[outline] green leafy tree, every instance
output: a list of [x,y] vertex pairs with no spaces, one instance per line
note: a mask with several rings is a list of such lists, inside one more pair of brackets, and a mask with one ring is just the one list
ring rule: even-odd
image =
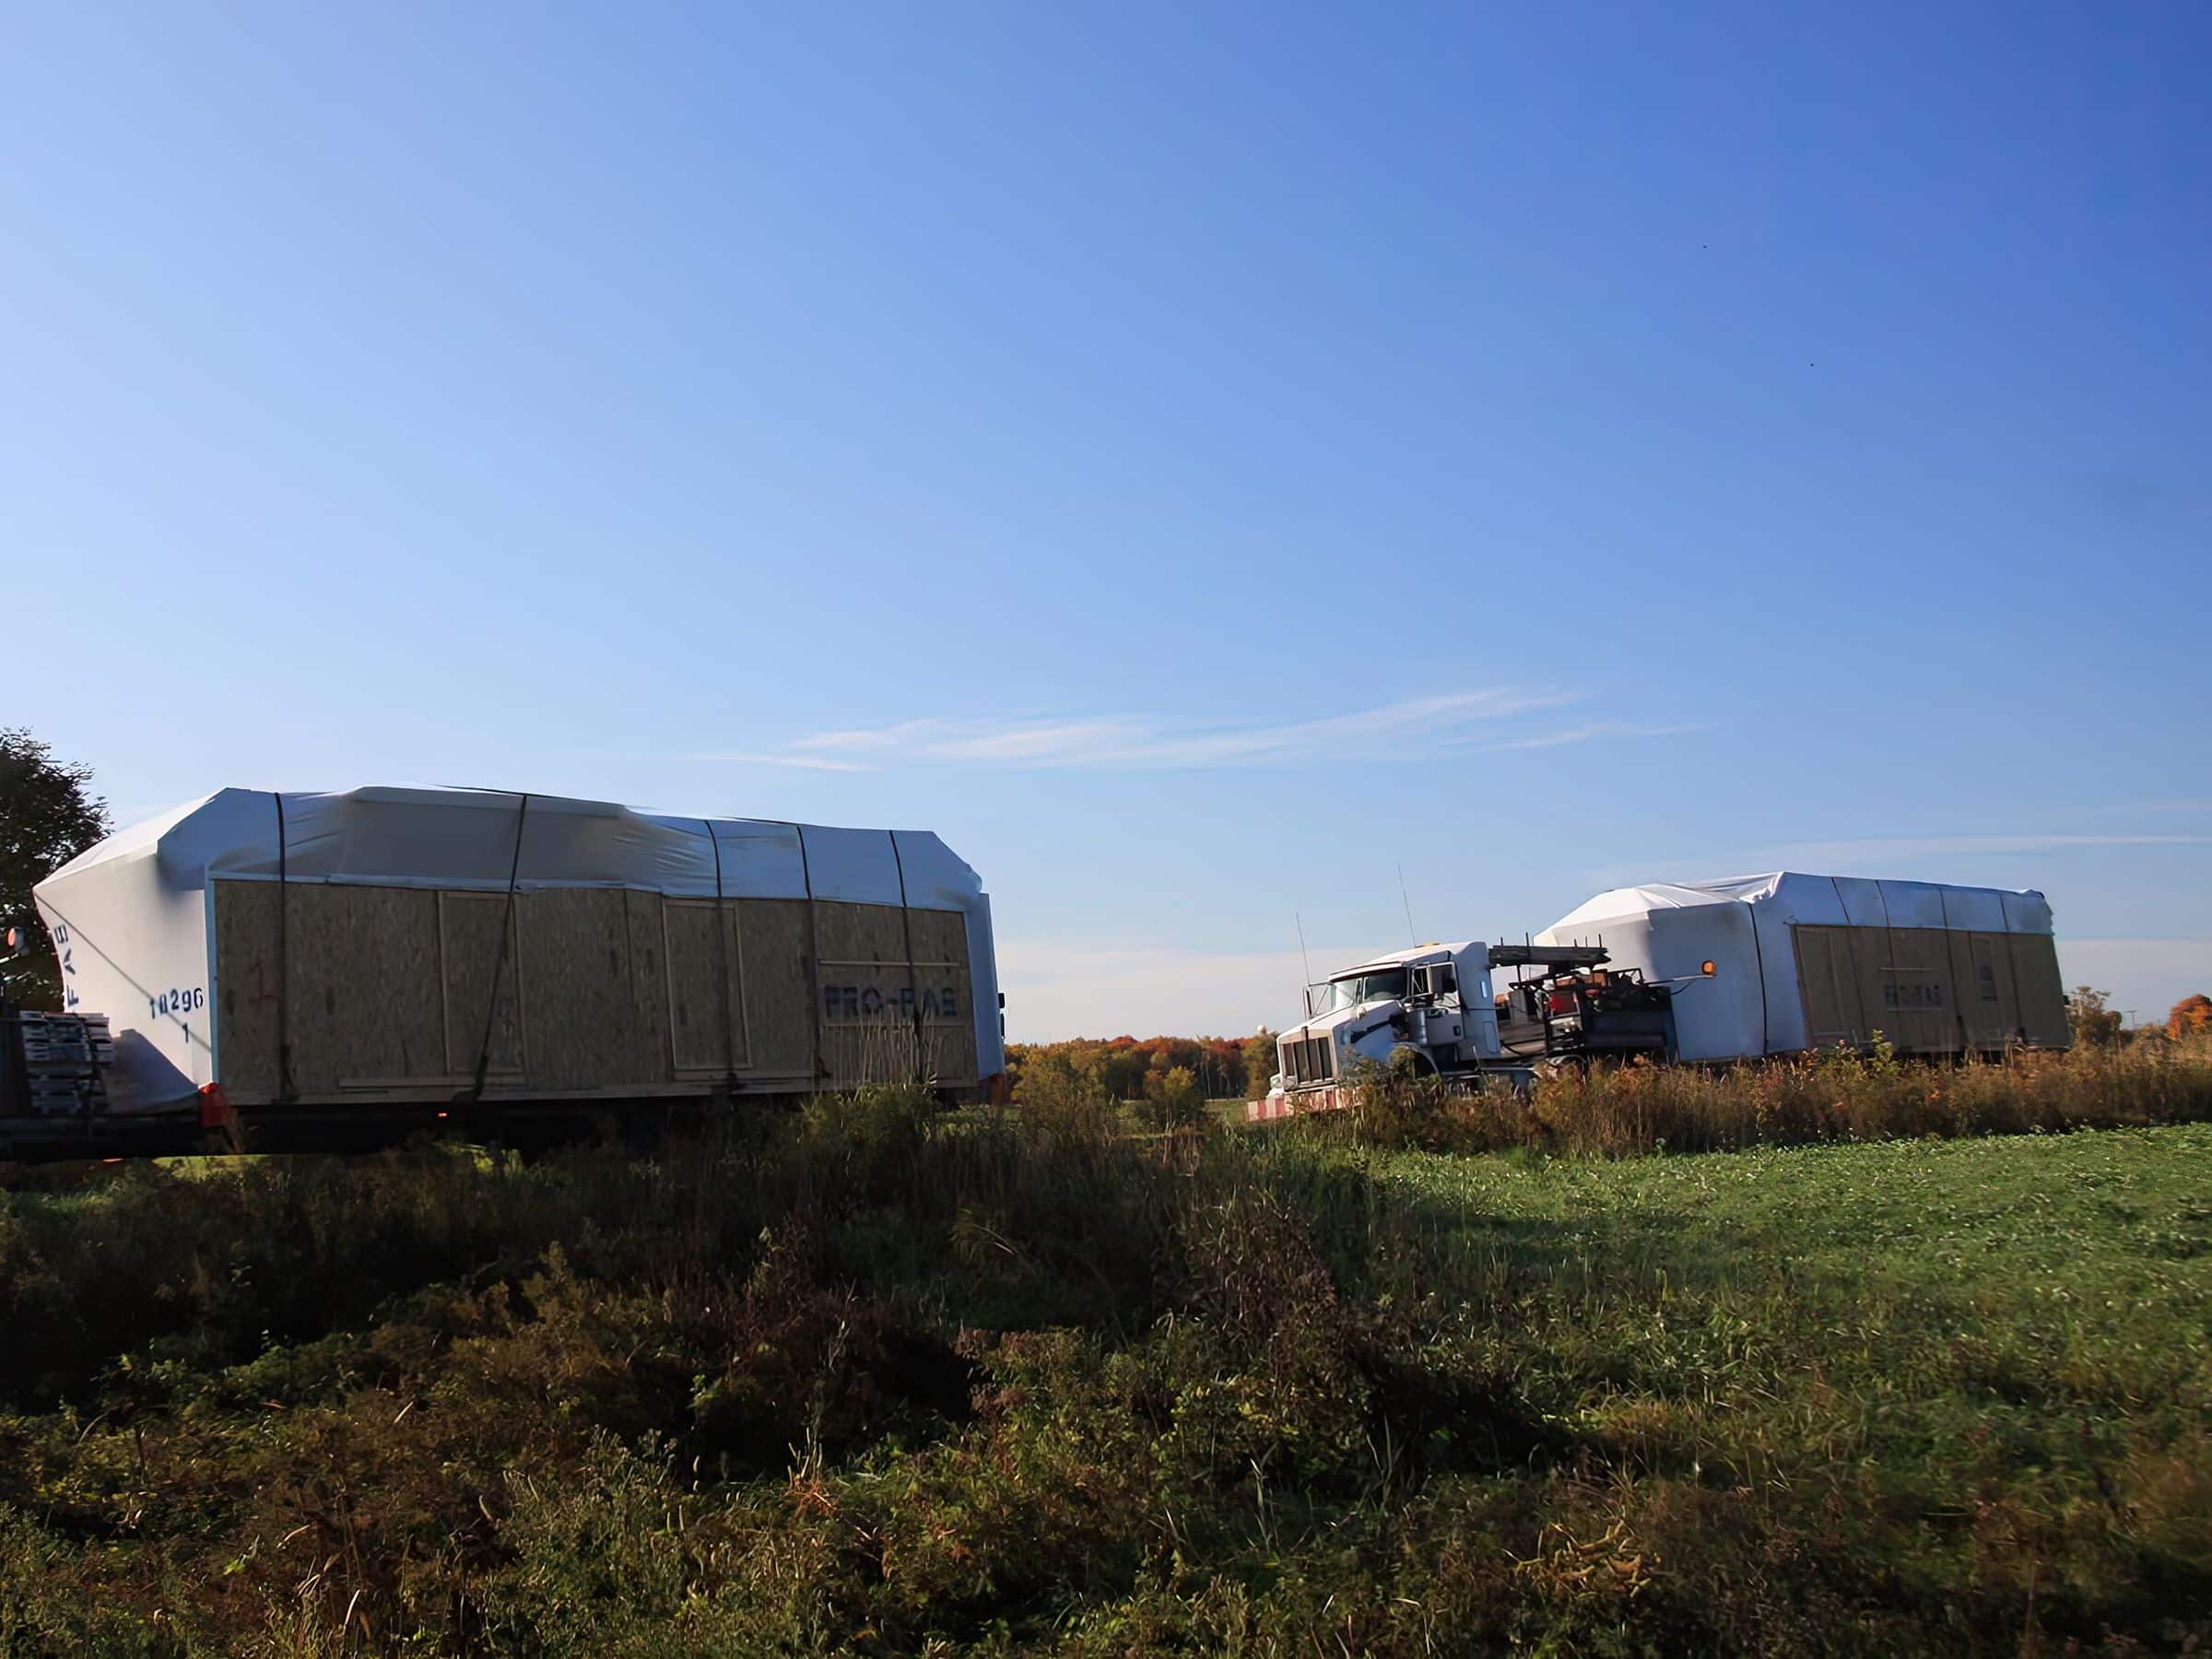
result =
[[1144,1079],[1148,1069],[1149,1051],[1134,1045],[1130,1038],[1118,1038],[1107,1044],[1097,1059],[1100,1075],[1113,1099],[1125,1100],[1141,1098]]
[[2109,994],[2085,984],[2077,986],[2068,1000],[2068,1012],[2075,1042],[2079,1046],[2098,1048],[2114,1046],[2120,1040],[2124,1017],[2118,1011],[2108,1008]]
[[1204,1092],[1192,1071],[1178,1065],[1163,1072],[1152,1071],[1145,1078],[1145,1097],[1147,1116],[1155,1127],[1164,1131],[1196,1124],[1204,1115]]
[[0,958],[0,982],[10,1000],[26,1008],[58,1009],[61,986],[51,940],[35,912],[31,886],[107,833],[110,820],[105,802],[92,794],[90,768],[54,760],[51,748],[25,728],[0,728],[0,927],[28,925],[32,935],[29,950],[24,955]]
[[1278,1068],[1278,1034],[1264,1028],[1243,1043],[1243,1053],[1246,1094],[1251,1098],[1258,1098],[1267,1091],[1272,1077]]

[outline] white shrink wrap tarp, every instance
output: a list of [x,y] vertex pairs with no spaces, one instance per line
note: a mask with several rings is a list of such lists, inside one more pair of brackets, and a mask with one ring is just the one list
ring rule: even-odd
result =
[[[1783,872],[1704,881],[1642,884],[1604,891],[1535,936],[1543,945],[1603,944],[1615,966],[1638,969],[1652,982],[1672,982],[1677,1054],[1686,1061],[1717,1061],[1794,1052],[1820,1045],[1809,1030],[1797,940],[1797,929],[1930,930],[1951,934],[2051,936],[2053,913],[2041,892]],[[1866,1015],[1869,1023],[1884,1022],[1879,1012]]]
[[171,1106],[220,1077],[216,1025],[215,884],[229,879],[506,892],[561,888],[629,888],[681,899],[808,899],[958,912],[965,921],[978,1077],[1005,1070],[989,903],[977,875],[932,832],[829,828],[756,818],[681,817],[560,796],[519,794],[450,788],[373,787],[320,794],[224,789],[109,836],[35,886],[36,906],[54,935],[68,1010],[110,1016],[118,1053],[109,1089],[117,1112]]

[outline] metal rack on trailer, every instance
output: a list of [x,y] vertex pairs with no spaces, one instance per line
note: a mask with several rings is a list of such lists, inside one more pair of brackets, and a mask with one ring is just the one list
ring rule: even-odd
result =
[[0,992],[0,1159],[24,1160],[58,1157],[97,1157],[135,1147],[145,1126],[120,1124],[111,1114],[107,1078],[115,1053],[106,1016],[18,1009]]
[[1673,984],[1649,982],[1640,969],[1611,966],[1605,947],[1491,946],[1493,966],[1537,965],[1541,972],[1508,982],[1495,994],[1500,1044],[1505,1057],[1531,1061],[1572,1061],[1602,1056],[1618,1058],[1641,1054],[1664,1059],[1671,1054]]

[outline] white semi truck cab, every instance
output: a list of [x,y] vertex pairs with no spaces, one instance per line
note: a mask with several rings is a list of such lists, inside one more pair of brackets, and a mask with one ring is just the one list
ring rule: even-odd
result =
[[[1420,945],[1346,968],[1306,990],[1306,1018],[1278,1039],[1281,1082],[1286,1096],[1321,1096],[1300,1103],[1307,1107],[1337,1104],[1335,1094],[1364,1061],[1385,1066],[1401,1056],[1420,1072],[1477,1082],[1525,1080],[1537,1061],[1597,1053],[1667,1053],[1672,1042],[1669,987],[1646,984],[1633,970],[1608,970],[1603,947],[1466,942]],[[1511,983],[1498,983],[1494,970],[1516,970]]]
[[1333,1084],[1347,1077],[1359,1059],[1385,1065],[1398,1049],[1410,1049],[1426,1070],[1455,1070],[1501,1059],[1488,946],[1479,942],[1422,945],[1344,969],[1306,990],[1306,1020],[1280,1039],[1281,1067],[1286,1089]]

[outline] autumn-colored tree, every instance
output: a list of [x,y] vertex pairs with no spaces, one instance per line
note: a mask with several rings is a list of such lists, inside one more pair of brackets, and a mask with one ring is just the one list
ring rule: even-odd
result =
[[1051,1044],[1008,1044],[1008,1064],[1019,1099],[1025,1075],[1038,1074],[1049,1055],[1056,1076],[1066,1076],[1119,1101],[1148,1100],[1160,1080],[1178,1068],[1190,1074],[1202,1098],[1263,1091],[1274,1068],[1272,1038],[1256,1081],[1253,1077],[1244,1044],[1227,1038],[1158,1036],[1141,1040],[1126,1034],[1108,1039],[1073,1039]]
[[90,792],[91,771],[87,766],[54,761],[50,747],[23,728],[0,728],[0,927],[27,924],[32,932],[31,947],[25,955],[0,959],[0,986],[18,1006],[52,1010],[61,1006],[61,985],[52,943],[33,907],[31,887],[108,832],[109,819],[105,803]]
[[1241,1096],[1245,1090],[1245,1070],[1241,1045],[1230,1040],[1220,1038],[1199,1038],[1194,1042],[1196,1071],[1202,1091],[1208,1099]]
[[2201,993],[2190,995],[2175,1005],[2170,1013],[2165,1028],[2168,1035],[2177,1041],[2194,1034],[2212,1030],[2212,997]]

